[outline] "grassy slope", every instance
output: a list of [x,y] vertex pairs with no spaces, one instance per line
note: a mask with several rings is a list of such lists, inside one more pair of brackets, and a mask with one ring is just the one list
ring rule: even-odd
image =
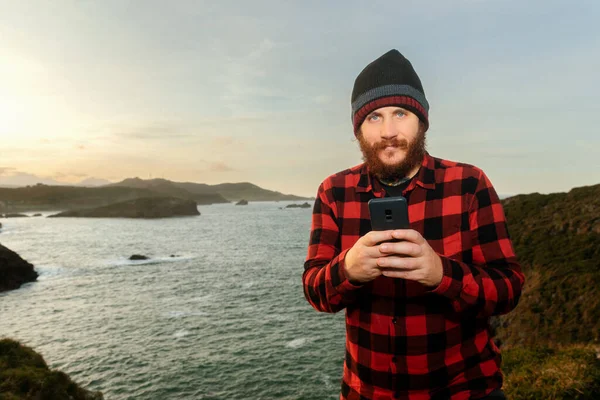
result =
[[505,391],[510,399],[600,399],[600,361],[597,356],[600,348],[600,299],[598,285],[600,281],[600,185],[572,189],[569,193],[519,195],[503,201],[513,242],[527,279],[520,303],[514,311],[498,318],[500,326],[497,330],[497,337],[502,341],[503,369],[505,376]]
[[523,295],[516,310],[506,316],[501,317],[502,324],[496,333],[505,345],[517,345],[589,343],[600,344],[600,299],[598,285],[600,281],[600,185],[573,189],[568,193],[522,195],[507,199],[504,206],[509,224],[509,230],[518,256],[522,264],[527,280]]
[[0,398],[5,400],[22,399],[59,400],[100,400],[104,398],[100,392],[91,392],[82,388],[75,383],[64,373],[50,370],[42,356],[30,348],[10,339],[0,339]]

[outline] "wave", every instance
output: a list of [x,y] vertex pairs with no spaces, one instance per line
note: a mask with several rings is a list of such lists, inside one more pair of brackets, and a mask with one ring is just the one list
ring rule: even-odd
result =
[[38,275],[38,281],[49,279],[64,274],[66,270],[63,266],[52,264],[34,264],[34,268]]
[[308,339],[304,337],[302,337],[293,340],[287,343],[286,344],[285,346],[289,348],[296,349],[303,347],[308,341]]
[[191,333],[187,330],[179,330],[173,334],[173,337],[178,338],[182,338],[189,335]]
[[210,315],[206,312],[200,311],[170,311],[163,314],[164,317],[176,319],[183,318],[191,316],[203,316]]

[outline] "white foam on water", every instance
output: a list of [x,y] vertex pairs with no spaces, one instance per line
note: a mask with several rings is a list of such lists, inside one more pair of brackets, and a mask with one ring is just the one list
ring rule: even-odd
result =
[[64,274],[67,270],[63,267],[58,265],[46,264],[34,264],[34,268],[39,275],[37,280],[43,280],[55,277]]
[[307,338],[301,337],[303,338],[298,338],[286,343],[285,347],[296,349],[304,346],[307,342]]
[[186,336],[189,335],[190,332],[186,330],[179,330],[173,334],[173,337],[177,338],[181,338]]
[[211,294],[206,294],[208,295],[199,296],[189,299],[188,303],[197,302],[202,302],[211,298],[215,296]]
[[208,315],[208,313],[201,311],[170,311],[163,314],[163,315],[168,318],[183,318],[191,316],[203,316]]

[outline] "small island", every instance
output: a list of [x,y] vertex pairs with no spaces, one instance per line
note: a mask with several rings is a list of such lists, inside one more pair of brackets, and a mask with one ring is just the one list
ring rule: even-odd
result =
[[58,214],[51,215],[48,217],[74,217],[97,218],[143,218],[147,219],[175,217],[180,216],[196,216],[200,215],[195,201],[191,200],[172,197],[146,197],[120,202],[92,209],[74,210],[62,212]]
[[236,203],[236,206],[243,206],[248,205],[248,201],[244,199],[242,199]]

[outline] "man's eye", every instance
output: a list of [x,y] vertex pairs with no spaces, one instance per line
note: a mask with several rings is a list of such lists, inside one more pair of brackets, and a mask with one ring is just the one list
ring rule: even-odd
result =
[[397,115],[402,117],[402,116],[406,115],[405,112],[401,111],[397,111],[396,115],[397,113]]
[[372,120],[373,121],[377,119],[379,117],[376,115],[371,115],[370,117],[369,115],[369,120]]

